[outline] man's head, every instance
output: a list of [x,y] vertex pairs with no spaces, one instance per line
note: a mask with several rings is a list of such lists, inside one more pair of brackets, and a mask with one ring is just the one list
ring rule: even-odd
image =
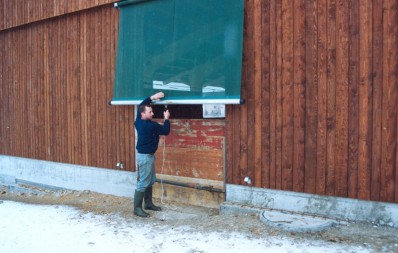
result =
[[144,120],[152,120],[152,118],[154,114],[151,106],[149,105],[142,105],[138,108],[140,115],[141,113],[141,119]]

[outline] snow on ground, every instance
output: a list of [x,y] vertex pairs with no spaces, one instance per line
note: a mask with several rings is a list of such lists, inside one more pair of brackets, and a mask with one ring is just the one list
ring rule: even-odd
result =
[[323,241],[300,241],[284,237],[265,237],[261,239],[234,232],[212,232],[208,233],[198,232],[189,227],[152,227],[147,224],[125,219],[115,215],[99,215],[91,213],[85,213],[72,207],[55,205],[36,205],[10,201],[0,201],[0,253],[51,253],[55,252],[60,253],[103,253],[115,252],[120,253],[147,252],[151,253],[160,252],[170,253],[189,252],[248,252],[252,253],[261,252],[273,253],[290,252],[324,253],[331,252],[369,252],[366,248],[335,244]]

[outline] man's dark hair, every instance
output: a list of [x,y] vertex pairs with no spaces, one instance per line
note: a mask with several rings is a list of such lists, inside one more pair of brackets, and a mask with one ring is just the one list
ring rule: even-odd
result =
[[145,112],[146,108],[147,107],[151,107],[151,105],[149,104],[143,104],[145,105],[140,105],[138,109],[138,110],[140,114],[144,112]]

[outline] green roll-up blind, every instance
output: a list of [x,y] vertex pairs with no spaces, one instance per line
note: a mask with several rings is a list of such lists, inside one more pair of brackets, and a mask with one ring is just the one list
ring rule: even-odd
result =
[[114,87],[114,94],[111,104],[137,104],[144,98],[162,90],[166,95],[164,103],[187,104],[197,104],[214,103],[235,104],[240,102],[243,31],[244,0],[128,0],[115,4],[120,10],[119,34]]

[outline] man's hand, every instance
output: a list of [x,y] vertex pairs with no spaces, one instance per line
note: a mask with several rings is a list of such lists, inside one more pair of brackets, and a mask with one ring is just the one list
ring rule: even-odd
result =
[[159,92],[155,94],[150,97],[151,100],[159,100],[164,97],[164,93],[163,92]]
[[164,111],[163,115],[164,113],[164,119],[167,120],[169,119],[170,115],[169,111],[167,110],[165,111]]

